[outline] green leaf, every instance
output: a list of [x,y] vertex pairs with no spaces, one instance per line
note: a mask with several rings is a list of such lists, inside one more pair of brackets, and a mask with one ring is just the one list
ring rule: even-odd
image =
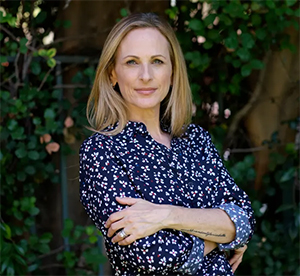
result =
[[40,125],[41,123],[41,119],[42,118],[37,117],[33,118],[33,123],[36,125]]
[[20,159],[24,158],[27,154],[27,152],[25,148],[21,147],[22,148],[18,148],[15,152],[16,156]]
[[27,272],[31,272],[37,269],[39,265],[37,264],[33,264],[29,266],[28,266],[27,270],[29,271]]
[[28,41],[28,39],[23,37],[24,38],[21,38],[19,42],[20,44],[20,46],[26,46],[26,45]]
[[21,221],[23,220],[23,215],[20,211],[16,210],[18,211],[15,211],[13,215],[16,216],[14,217]]
[[265,29],[261,28],[260,28],[255,32],[257,33],[255,33],[257,38],[260,40],[264,40],[266,36],[266,32]]
[[295,177],[295,169],[296,168],[292,167],[290,168],[284,173],[280,179],[280,182],[285,182]]
[[47,55],[49,58],[53,58],[56,54],[57,50],[54,48],[50,48],[52,49],[47,50]]
[[43,243],[39,243],[36,249],[41,253],[42,253],[44,254],[49,252],[50,250],[50,248],[48,244]]
[[266,3],[267,7],[271,9],[275,9],[276,7],[275,2],[274,4],[274,0],[267,0]]
[[70,20],[67,20],[63,21],[63,26],[64,28],[68,28],[71,27],[72,24]]
[[251,17],[251,21],[253,26],[260,26],[260,25],[262,21],[261,16],[255,13],[255,15],[254,13]]
[[293,6],[296,2],[297,4],[298,0],[284,0],[286,1],[286,5],[290,7],[291,6]]
[[217,15],[215,14],[209,14],[209,15],[205,17],[204,22],[205,26],[209,26],[209,25],[213,24],[214,21]]
[[10,225],[4,224],[5,232],[5,238],[10,239],[11,239],[11,230],[9,226]]
[[274,212],[277,213],[291,209],[295,208],[294,207],[294,205],[292,204],[283,204]]
[[95,229],[94,226],[90,225],[91,226],[86,227],[86,232],[88,235],[92,235]]
[[242,66],[241,71],[241,75],[244,77],[249,76],[251,74],[252,68],[249,64],[246,64]]
[[26,175],[23,171],[19,171],[18,173],[17,171],[17,179],[22,182],[25,181],[26,177]]
[[51,240],[53,236],[51,233],[44,233],[40,238],[39,242],[42,243],[49,243]]
[[0,23],[5,23],[6,21],[4,18],[3,13],[4,12],[0,10]]
[[224,42],[226,47],[230,49],[236,49],[238,46],[238,42],[237,35],[230,35],[230,36],[226,38]]
[[28,165],[30,166],[26,166],[25,168],[25,172],[29,175],[32,175],[36,173],[36,170],[34,166]]
[[120,14],[122,17],[126,17],[128,14],[128,12],[126,8],[123,8],[120,10]]
[[70,219],[66,219],[65,221],[64,228],[70,230],[74,228],[74,222]]
[[43,49],[41,49],[38,51],[38,55],[44,57],[48,56],[47,55],[47,50]]
[[7,23],[12,27],[16,27],[16,18],[14,17],[9,18],[7,19]]
[[294,14],[296,17],[300,17],[300,7],[298,10],[297,8],[294,12]]
[[189,28],[190,28],[195,31],[200,31],[204,29],[204,26],[201,20],[194,18],[190,20],[189,24]]
[[27,264],[25,260],[19,255],[15,254],[13,257],[17,262],[23,266],[27,266]]
[[258,69],[258,70],[263,68],[264,67],[264,63],[262,61],[255,59],[253,60],[251,60],[250,65],[253,69]]
[[242,45],[245,47],[249,49],[253,48],[253,47],[255,44],[255,42],[251,34],[247,33],[244,33],[241,35]]
[[28,154],[29,159],[36,160],[40,159],[39,158],[39,153],[36,151],[29,151]]
[[209,50],[207,49],[211,49],[213,45],[213,42],[212,42],[208,40],[206,40],[203,44],[203,48]]
[[53,58],[49,58],[47,61],[47,65],[51,68],[55,67],[56,65],[56,60]]
[[89,239],[90,243],[94,244],[95,243],[99,240],[98,239],[96,236],[90,236]]
[[53,89],[52,96],[54,99],[59,99],[61,97],[62,91],[58,89],[54,90]]
[[49,108],[47,108],[44,113],[44,118],[47,119],[54,119],[56,115],[53,109]]
[[10,257],[6,256],[3,256],[2,254],[2,261],[1,259],[2,264],[1,269],[1,275],[5,275],[4,273],[8,266],[10,262]]
[[23,248],[22,247],[15,244],[14,243],[14,247],[18,253],[19,254],[23,256],[25,255],[25,252]]
[[17,128],[18,124],[19,123],[15,120],[13,119],[9,119],[11,120],[8,120],[7,124],[7,128],[11,131],[15,130]]
[[38,24],[40,24],[44,22],[47,17],[47,13],[44,11],[43,11],[39,12],[39,13],[35,19],[35,22]]
[[7,57],[6,56],[0,55],[0,63],[4,63],[7,62]]
[[218,30],[212,29],[208,31],[207,36],[208,38],[212,40],[217,40],[215,39],[220,38],[220,35]]
[[0,91],[1,98],[6,101],[10,98],[10,93],[7,91]]
[[219,17],[221,22],[225,22],[223,23],[227,26],[231,26],[232,25],[232,21],[230,17],[229,17],[225,14],[220,14]]
[[37,61],[32,61],[30,66],[31,70],[31,72],[35,75],[39,75],[41,72],[41,68],[40,63],[36,62]]
[[35,215],[39,214],[40,210],[36,207],[32,207],[31,209],[30,207],[29,214],[32,216],[37,216]]
[[256,11],[260,9],[261,7],[261,6],[258,2],[254,1],[251,3],[251,9],[254,11]]
[[241,60],[243,61],[247,61],[249,60],[251,56],[250,57],[250,52],[245,48],[239,48],[236,52],[236,53]]

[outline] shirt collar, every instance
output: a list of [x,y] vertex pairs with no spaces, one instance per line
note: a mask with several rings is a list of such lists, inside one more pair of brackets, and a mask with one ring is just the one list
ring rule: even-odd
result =
[[[125,126],[124,129],[118,134],[120,135],[130,139],[131,138],[135,135],[138,134],[145,135],[149,134],[149,133],[145,124],[141,122],[133,121],[128,121]],[[168,129],[165,128],[161,126],[162,130],[168,132],[169,132]]]

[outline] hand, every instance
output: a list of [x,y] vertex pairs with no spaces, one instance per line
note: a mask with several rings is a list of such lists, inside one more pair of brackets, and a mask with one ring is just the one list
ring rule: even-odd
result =
[[126,198],[115,197],[119,204],[131,206],[130,207],[114,213],[110,216],[106,222],[105,227],[108,228],[108,237],[112,237],[117,231],[122,230],[127,236],[123,237],[119,234],[117,234],[113,237],[112,242],[114,243],[118,242],[120,246],[121,245],[128,245],[134,242],[135,240],[151,235],[164,228],[163,220],[169,215],[170,211],[167,205],[160,205],[152,203],[142,199],[133,198],[125,197]]
[[230,258],[229,262],[232,267],[233,272],[235,272],[237,268],[242,261],[243,256],[247,248],[247,245],[244,245],[244,246],[238,249],[235,249],[234,251],[234,255]]
[[205,256],[215,249],[217,246],[218,245],[214,242],[206,240],[204,240],[205,244],[204,252],[204,256]]

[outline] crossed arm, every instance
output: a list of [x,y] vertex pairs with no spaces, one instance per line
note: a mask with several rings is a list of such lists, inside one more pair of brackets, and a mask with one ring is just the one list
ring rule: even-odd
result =
[[235,228],[234,224],[225,212],[219,209],[192,209],[178,206],[154,204],[145,200],[133,198],[123,198],[117,197],[116,200],[121,204],[131,206],[131,207],[115,213],[110,216],[105,225],[108,229],[108,236],[111,237],[118,231],[123,229],[128,236],[124,240],[117,234],[112,240],[113,242],[117,242],[121,245],[128,245],[136,240],[150,235],[162,229],[173,229],[188,233],[210,242],[219,243],[229,243],[235,238]]
[[[225,212],[219,209],[193,209],[169,205],[162,205],[156,204],[140,199],[127,197],[123,198],[117,197],[116,199],[120,204],[130,206],[130,207],[118,212],[112,214],[106,222],[105,226],[108,230],[108,236],[112,237],[112,242],[117,243],[123,246],[129,245],[138,239],[145,237],[163,229],[173,229],[188,233],[203,239],[205,242],[204,256],[217,247],[217,243],[229,243],[235,238],[235,228],[234,224]],[[246,250],[247,246],[235,250],[234,254],[229,261],[232,266],[234,272],[242,260],[243,255]],[[117,234],[122,228],[128,237],[122,238]]]

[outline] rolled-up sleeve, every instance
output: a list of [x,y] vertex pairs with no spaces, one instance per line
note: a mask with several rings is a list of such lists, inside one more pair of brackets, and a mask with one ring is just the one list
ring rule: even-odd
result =
[[217,175],[217,180],[214,185],[215,196],[214,194],[215,201],[212,207],[224,210],[232,221],[234,223],[236,232],[235,238],[232,242],[224,244],[219,244],[219,248],[222,250],[232,249],[236,249],[247,243],[253,235],[255,224],[254,212],[251,206],[251,203],[247,194],[241,189],[237,185],[227,170],[223,163],[223,162],[211,140],[211,136],[207,133],[206,147],[207,159],[207,163],[212,164],[216,167]]
[[121,210],[126,207],[118,203],[115,199],[117,197],[123,197],[144,198],[136,188],[133,181],[129,178],[127,172],[118,161],[114,159],[114,154],[105,143],[105,141],[95,141],[90,138],[83,143],[80,149],[80,200],[90,218],[102,233],[106,242],[111,245],[108,254],[118,256],[118,261],[120,265],[136,269],[136,273],[142,270],[150,273],[155,272],[159,274],[166,271],[173,272],[180,271],[188,275],[194,270],[194,266],[199,267],[199,262],[203,261],[204,241],[191,235],[186,234],[179,231],[169,229],[161,230],[150,236],[138,240],[127,246],[121,246],[116,243],[112,247],[111,238],[107,237],[107,230],[104,225],[110,215]]

